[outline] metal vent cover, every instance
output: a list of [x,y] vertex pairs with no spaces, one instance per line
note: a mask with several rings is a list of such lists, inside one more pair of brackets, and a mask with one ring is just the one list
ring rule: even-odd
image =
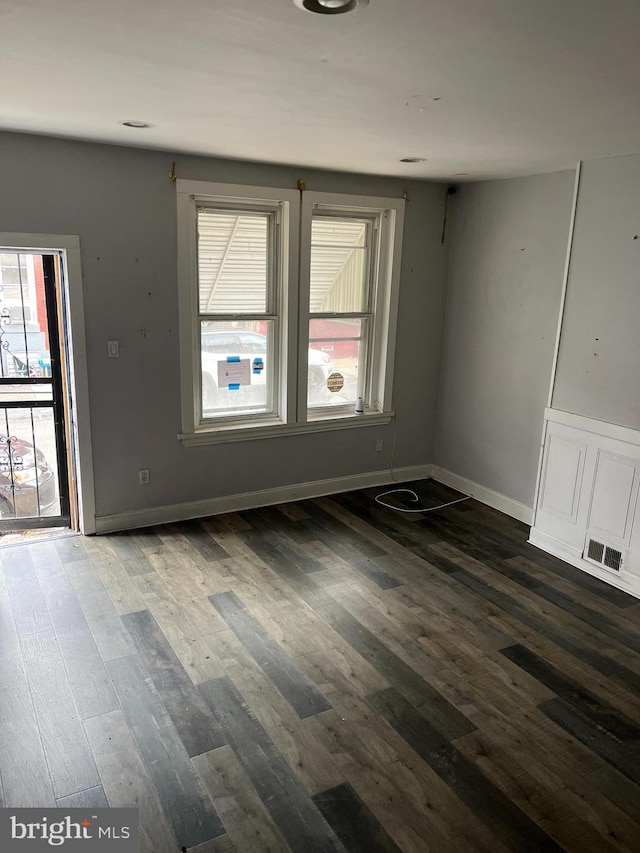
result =
[[587,538],[587,546],[583,555],[584,558],[598,565],[617,572],[621,570],[624,556],[622,551],[611,547],[594,539]]
[[607,546],[605,550],[605,554],[603,564],[607,567],[616,571],[620,571],[622,560],[622,552]]
[[602,563],[604,556],[604,552],[605,548],[604,544],[592,539],[590,539],[588,545],[587,557],[595,562]]

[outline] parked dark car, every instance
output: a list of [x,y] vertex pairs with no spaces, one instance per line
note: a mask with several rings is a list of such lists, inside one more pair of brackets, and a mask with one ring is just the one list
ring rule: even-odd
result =
[[16,438],[9,445],[6,439],[0,442],[0,519],[36,517],[42,514],[56,502],[57,492],[55,473],[42,452],[24,439]]

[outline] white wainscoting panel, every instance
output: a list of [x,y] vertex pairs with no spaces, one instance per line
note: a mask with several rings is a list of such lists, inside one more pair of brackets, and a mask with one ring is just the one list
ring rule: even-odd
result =
[[622,457],[598,448],[590,516],[588,526],[590,532],[618,545],[629,547],[637,495],[639,466],[638,461],[628,457]]
[[587,448],[586,444],[564,438],[556,434],[550,433],[545,450],[543,489],[541,495],[541,507],[550,512],[563,517],[575,524],[577,519],[580,487]]
[[[529,541],[545,550],[620,588],[640,597],[640,523],[636,510],[640,485],[640,432],[548,408],[545,413],[545,435],[537,503]],[[591,539],[622,553],[622,562],[619,572],[584,557]]]

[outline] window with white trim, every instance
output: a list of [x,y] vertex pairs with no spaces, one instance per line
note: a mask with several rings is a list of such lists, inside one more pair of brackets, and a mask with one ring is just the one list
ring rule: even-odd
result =
[[237,204],[226,206],[221,203],[200,202],[196,206],[197,236],[197,289],[202,421],[271,415],[279,409],[274,378],[277,373],[278,303],[277,269],[274,250],[279,228],[278,208],[243,207]]
[[177,181],[179,239],[178,243],[183,429],[180,438],[188,445],[381,422],[390,420],[396,318],[404,205],[403,200]]

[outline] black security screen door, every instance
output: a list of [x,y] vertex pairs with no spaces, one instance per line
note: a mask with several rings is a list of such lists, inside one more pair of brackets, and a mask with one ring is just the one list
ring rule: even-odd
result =
[[64,413],[64,376],[56,283],[58,257],[53,254],[40,254],[0,248],[0,531],[70,525],[70,509],[67,446]]

